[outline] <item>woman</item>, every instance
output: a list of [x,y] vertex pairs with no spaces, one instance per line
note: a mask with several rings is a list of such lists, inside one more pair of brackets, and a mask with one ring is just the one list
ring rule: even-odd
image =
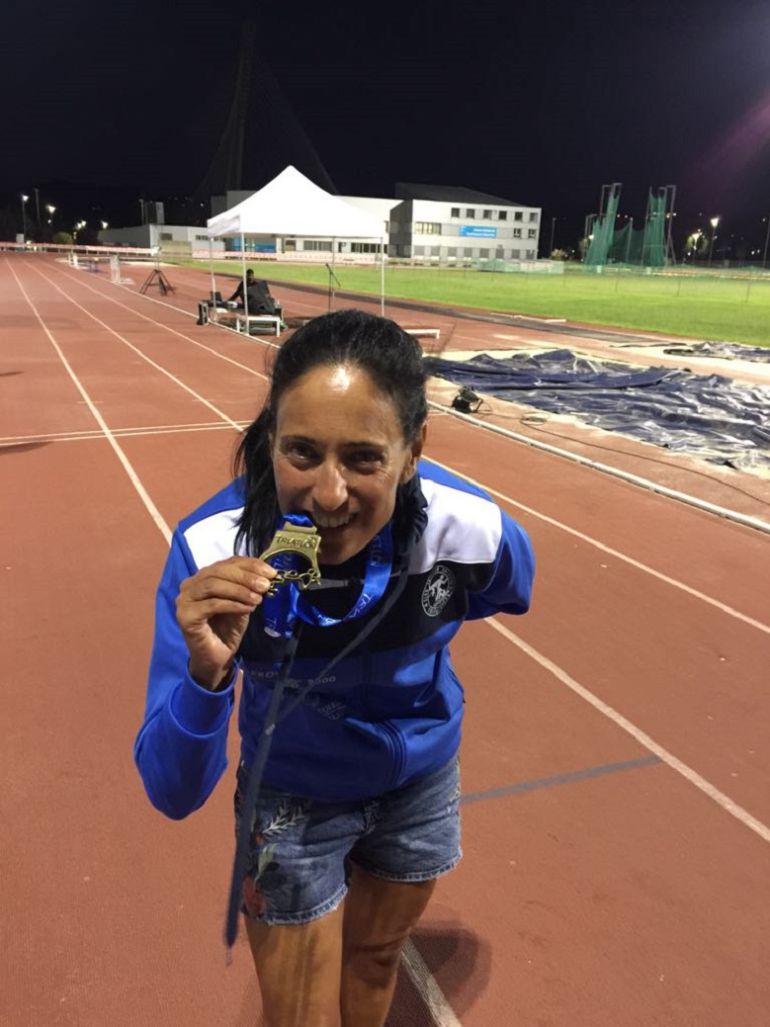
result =
[[[523,530],[478,490],[422,461],[417,472],[426,434],[425,372],[418,344],[393,322],[357,311],[343,311],[316,318],[294,333],[277,353],[268,400],[242,440],[235,465],[242,474],[177,527],[159,590],[146,712],[134,754],[151,802],[169,816],[180,819],[203,804],[226,768],[226,739],[237,672],[244,674],[239,715],[241,751],[236,808],[248,837],[247,872],[239,884],[268,1027],[381,1027],[392,998],[401,947],[426,906],[438,877],[460,861],[457,759],[463,698],[446,646],[464,620],[502,612],[523,613],[528,607],[533,571],[531,548]],[[314,525],[320,535],[320,582],[300,596],[295,585],[273,585],[277,571],[259,557],[286,518]],[[290,678],[254,810],[243,808],[249,770],[267,750],[260,742],[276,680],[295,644]]]

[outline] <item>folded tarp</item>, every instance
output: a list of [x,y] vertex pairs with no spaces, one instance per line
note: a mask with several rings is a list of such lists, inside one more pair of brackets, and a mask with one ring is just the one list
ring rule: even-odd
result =
[[685,370],[637,367],[579,357],[567,349],[535,354],[525,353],[502,359],[481,354],[466,362],[431,358],[432,373],[479,392],[556,413],[572,415],[593,426],[626,434],[673,451],[697,454],[711,461],[747,469],[752,467],[770,469],[770,388],[736,385],[732,380],[719,375],[699,376]]
[[671,354],[683,354],[724,359],[732,359],[763,363],[770,363],[770,347],[754,347],[732,343],[706,341],[701,343],[689,344],[678,344],[665,348],[663,352]]

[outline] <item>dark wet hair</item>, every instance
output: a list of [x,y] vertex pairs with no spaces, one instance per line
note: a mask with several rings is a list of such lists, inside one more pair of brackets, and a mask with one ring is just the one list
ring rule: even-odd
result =
[[270,390],[261,412],[244,433],[234,459],[234,473],[244,475],[245,503],[236,538],[236,550],[244,539],[249,553],[257,554],[265,548],[273,534],[278,508],[270,449],[270,437],[275,431],[278,406],[285,391],[302,376],[317,366],[353,365],[367,372],[378,389],[392,401],[396,410],[405,442],[410,443],[416,439],[427,417],[427,406],[425,390],[426,374],[419,344],[393,321],[357,310],[342,310],[314,318],[292,334],[279,349],[273,363]]

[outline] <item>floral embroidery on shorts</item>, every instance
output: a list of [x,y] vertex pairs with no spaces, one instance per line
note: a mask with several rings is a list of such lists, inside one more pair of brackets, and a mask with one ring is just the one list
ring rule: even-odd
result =
[[251,917],[260,917],[265,913],[267,906],[265,896],[259,888],[258,883],[273,860],[276,846],[268,843],[269,839],[273,839],[292,827],[296,826],[307,819],[310,806],[310,800],[286,798],[282,800],[268,818],[258,826],[256,812],[252,820],[252,835],[251,840],[255,850],[256,862],[252,861],[252,865],[243,883],[242,890],[243,905]]

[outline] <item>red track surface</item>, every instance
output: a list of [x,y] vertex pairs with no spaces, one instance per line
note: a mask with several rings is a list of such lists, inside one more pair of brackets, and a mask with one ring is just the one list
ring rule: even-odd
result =
[[[548,1027],[766,1027],[770,1017],[770,698],[768,694],[770,538],[438,413],[431,420],[429,455],[483,483],[532,533],[540,574],[531,615],[466,626],[453,650],[468,700],[463,760],[465,861],[442,884],[414,940],[413,959],[427,965],[437,997],[431,1015],[422,990],[404,973],[389,1024]],[[209,284],[198,271],[168,271],[177,292],[159,303],[44,257],[0,256],[3,535],[4,739],[2,749],[2,951],[0,1023],[11,1025],[244,1025],[257,1023],[260,1003],[244,938],[227,970],[220,933],[232,852],[231,781],[223,782],[205,808],[181,824],[165,820],[149,806],[131,761],[131,745],[142,714],[154,590],[167,547],[162,532],[227,479],[237,423],[252,419],[263,393],[266,345],[214,327],[198,327],[191,316]],[[597,441],[612,450],[594,456],[767,519],[767,484],[651,453],[650,447],[561,426],[566,448],[588,452]],[[452,335],[451,349],[483,345],[498,328],[461,321]],[[325,297],[275,288],[290,316],[324,310]],[[403,324],[427,324],[427,317],[388,308]],[[136,489],[140,483],[157,512],[155,521]],[[140,285],[147,270],[129,271]]]

